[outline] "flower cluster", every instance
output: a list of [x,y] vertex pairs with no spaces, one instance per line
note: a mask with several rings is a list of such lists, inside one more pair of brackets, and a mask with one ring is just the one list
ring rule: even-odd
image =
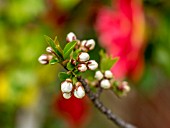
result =
[[[49,44],[50,46],[46,48],[46,50],[47,54],[43,54],[39,57],[38,61],[42,64],[52,64],[59,63],[68,71],[66,72],[60,72],[59,75],[59,79],[62,81],[61,86],[61,90],[64,98],[66,99],[70,99],[73,94],[76,98],[83,98],[85,95],[85,90],[81,82],[78,81],[78,77],[82,75],[86,70],[90,70],[95,71],[98,67],[98,63],[94,60],[90,60],[90,56],[87,51],[93,50],[95,46],[95,41],[92,39],[80,41],[77,38],[73,32],[71,32],[67,35],[66,39],[67,43],[63,50],[62,48],[61,48],[56,36],[54,40],[53,40],[49,37],[46,36],[46,40]],[[123,95],[125,95],[130,89],[127,82],[123,81],[124,82],[117,82],[114,78],[113,80],[113,75],[111,71],[110,70],[112,66],[116,63],[118,59],[117,58],[113,58],[107,55],[103,52],[101,50],[100,55],[101,56],[100,63],[100,70],[96,71],[94,76],[97,80],[98,84],[101,88],[106,89],[112,89],[118,96]],[[99,86],[94,86],[97,87]]]
[[95,41],[93,39],[80,41],[80,39],[79,41],[73,32],[71,32],[67,35],[66,40],[68,43],[73,41],[73,40],[77,41],[77,43],[75,49],[80,51],[76,59],[72,58],[71,61],[71,62],[73,65],[77,65],[77,68],[79,72],[84,72],[88,69],[90,70],[94,70],[98,68],[98,63],[94,60],[89,60],[90,58],[89,54],[87,53],[89,50],[93,50],[95,46]]
[[73,83],[71,79],[66,79],[65,81],[61,83],[61,90],[63,94],[63,96],[66,100],[67,99],[71,98],[73,92],[75,94],[73,95],[77,98],[83,98],[85,96],[85,92],[84,88],[81,83],[82,82],[77,82],[75,83],[75,87],[73,87]]
[[94,77],[98,80],[100,81],[100,86],[104,89],[109,89],[111,87],[113,79],[113,75],[111,71],[110,70],[106,70],[103,74],[101,71],[96,71],[95,76]]

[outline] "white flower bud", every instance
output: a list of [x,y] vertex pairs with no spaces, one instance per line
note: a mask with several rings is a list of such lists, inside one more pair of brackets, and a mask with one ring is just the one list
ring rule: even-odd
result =
[[72,98],[71,97],[71,93],[63,93],[63,97],[66,99]]
[[61,83],[61,91],[64,93],[68,93],[72,91],[73,87],[72,81],[70,79],[66,79],[65,81]]
[[84,52],[81,52],[78,57],[78,61],[80,62],[84,62],[88,61],[90,57],[88,53]]
[[128,83],[129,82],[123,81],[121,87],[122,85],[122,89],[124,93],[128,93],[130,90],[130,85],[129,87]]
[[74,33],[73,32],[69,32],[71,33],[67,34],[66,41],[69,42],[73,42],[71,41],[76,40],[76,37]]
[[95,41],[92,39],[89,40],[85,43],[85,47],[89,49],[90,50],[94,49],[95,45]]
[[85,91],[83,86],[78,86],[74,91],[74,96],[77,98],[83,98],[85,95]]
[[42,54],[38,59],[38,61],[42,64],[48,64],[49,62],[53,57],[52,55]]
[[87,70],[87,66],[84,64],[78,64],[78,70],[81,72],[85,72]]
[[109,80],[107,79],[103,79],[100,84],[102,88],[107,89],[109,89],[111,86],[111,84]]
[[95,76],[94,76],[97,80],[101,80],[103,77],[103,75],[101,71],[96,71]]
[[91,70],[96,70],[94,69],[98,68],[98,63],[94,60],[90,60],[89,62],[88,60],[87,67]]
[[50,46],[46,48],[46,51],[49,53],[53,53],[53,50]]
[[110,70],[106,70],[104,73],[104,76],[109,79],[109,78],[113,78],[113,75],[111,71]]

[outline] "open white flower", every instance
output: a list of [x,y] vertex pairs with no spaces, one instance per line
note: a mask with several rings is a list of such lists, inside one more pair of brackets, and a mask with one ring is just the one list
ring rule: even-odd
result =
[[66,79],[65,81],[61,83],[61,91],[64,93],[68,93],[72,91],[73,87],[72,81],[70,79]]
[[71,93],[63,93],[63,97],[66,99],[70,99],[71,97]]
[[98,68],[98,63],[94,60],[90,60],[89,62],[88,60],[87,66],[90,70],[94,70]]
[[107,79],[103,79],[100,84],[102,88],[107,89],[109,89],[111,86],[111,84],[109,80]]
[[106,70],[104,73],[104,76],[109,79],[109,78],[113,78],[113,75],[111,71],[110,70]]
[[97,80],[101,80],[103,77],[103,75],[101,71],[96,71],[95,76],[94,76]]
[[81,52],[78,56],[78,61],[80,62],[84,62],[88,61],[90,57],[88,53],[85,52]]
[[69,42],[73,42],[71,41],[76,40],[76,36],[73,32],[69,32],[71,33],[67,34],[66,41]]

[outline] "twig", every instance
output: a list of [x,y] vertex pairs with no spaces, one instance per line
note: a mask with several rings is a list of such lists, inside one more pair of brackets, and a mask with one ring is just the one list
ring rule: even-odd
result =
[[99,99],[97,95],[96,97],[96,94],[91,91],[85,80],[80,77],[78,77],[78,79],[82,84],[83,85],[88,96],[96,107],[104,114],[106,115],[108,119],[109,119],[116,124],[121,128],[136,128],[138,127],[134,126],[133,125],[126,122],[112,113],[111,110],[104,106],[100,100]]

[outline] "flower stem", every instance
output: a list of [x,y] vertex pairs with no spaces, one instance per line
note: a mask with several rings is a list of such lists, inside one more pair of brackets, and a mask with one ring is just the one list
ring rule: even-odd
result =
[[98,96],[96,96],[96,94],[91,91],[88,85],[85,80],[80,77],[78,77],[78,80],[81,82],[85,89],[86,93],[90,99],[93,103],[98,109],[100,111],[109,119],[114,123],[120,127],[121,128],[137,128],[137,127],[131,124],[126,122],[112,113],[111,110],[104,106],[102,102],[99,100]]

